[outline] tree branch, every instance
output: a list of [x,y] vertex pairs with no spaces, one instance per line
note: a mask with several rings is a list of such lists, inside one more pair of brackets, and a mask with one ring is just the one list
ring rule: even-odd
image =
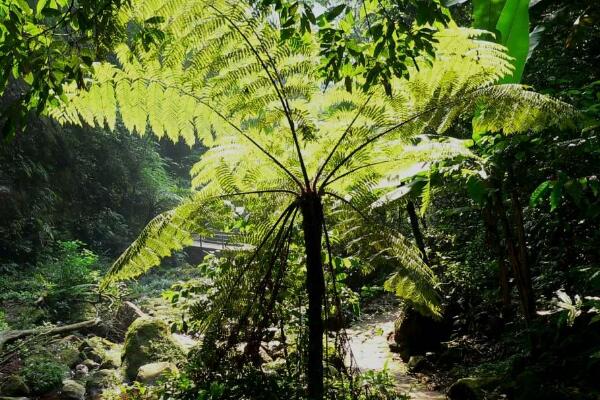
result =
[[101,321],[99,318],[93,319],[68,325],[54,327],[47,329],[37,329],[15,330],[11,330],[0,333],[0,352],[2,351],[5,344],[23,337],[36,334],[41,335],[53,335],[97,326]]

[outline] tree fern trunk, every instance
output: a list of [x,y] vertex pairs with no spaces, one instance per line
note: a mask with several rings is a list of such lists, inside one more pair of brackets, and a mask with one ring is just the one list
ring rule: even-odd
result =
[[324,296],[324,274],[321,256],[322,222],[322,209],[320,198],[312,192],[308,192],[303,197],[301,207],[303,218],[303,227],[307,265],[306,286],[308,297],[308,359],[307,366],[308,400],[322,400],[324,395],[323,374],[323,338],[324,326],[322,318],[322,307]]

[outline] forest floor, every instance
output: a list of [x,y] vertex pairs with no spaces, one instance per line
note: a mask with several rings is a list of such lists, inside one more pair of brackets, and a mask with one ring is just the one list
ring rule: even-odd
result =
[[381,371],[386,370],[394,380],[399,393],[406,394],[411,400],[438,400],[447,399],[444,393],[430,389],[426,383],[414,376],[409,374],[407,366],[402,360],[398,354],[391,351],[388,342],[388,337],[392,334],[394,327],[394,322],[399,316],[399,307],[395,303],[378,302],[377,308],[373,310],[366,310],[359,319],[346,330],[354,362],[361,371]]

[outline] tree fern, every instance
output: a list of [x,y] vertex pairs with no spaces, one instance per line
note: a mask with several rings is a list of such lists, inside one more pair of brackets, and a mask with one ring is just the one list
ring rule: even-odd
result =
[[[196,10],[203,17],[196,30],[185,29],[176,17],[164,27],[174,40],[141,55],[129,53],[125,45],[118,48],[119,65],[98,64],[89,91],[72,93],[71,109],[54,110],[52,114],[62,121],[87,123],[113,126],[118,110],[125,126],[143,135],[148,127],[157,135],[191,143],[198,137],[211,147],[192,169],[193,185],[202,192],[209,189],[222,194],[277,189],[300,192],[303,184],[302,168],[294,140],[302,141],[302,161],[314,179],[313,188],[353,194],[354,201],[361,196],[360,207],[370,206],[364,197],[381,193],[384,197],[391,176],[417,161],[469,154],[459,142],[447,143],[432,142],[411,144],[409,138],[426,133],[444,133],[458,117],[478,111],[477,126],[509,133],[566,122],[572,112],[566,105],[516,85],[496,85],[491,84],[512,69],[501,46],[475,39],[479,31],[454,29],[439,33],[438,58],[432,65],[421,65],[411,73],[411,80],[395,80],[391,99],[376,89],[368,94],[350,94],[340,87],[332,87],[320,93],[316,76],[317,56],[313,43],[302,43],[293,49],[272,39],[275,30],[267,24],[252,24],[244,29],[227,27],[228,19],[243,24],[251,20],[234,5],[223,3],[222,7],[236,11],[227,17],[210,2],[211,6]],[[210,47],[213,40],[225,47],[224,51],[213,50],[194,62],[184,62],[196,52]],[[127,256],[117,260],[121,278],[127,277]],[[131,269],[131,278],[148,269],[139,267],[139,260]],[[187,42],[186,52],[174,51],[172,47]],[[298,137],[298,127],[304,127],[308,132]],[[157,258],[148,257],[148,264],[157,265]],[[139,252],[140,242],[131,247]]]
[[[51,112],[59,121],[113,126],[118,115],[129,129],[143,135],[147,130],[175,141],[182,139],[191,144],[199,138],[209,149],[192,169],[195,196],[176,209],[155,219],[115,263],[106,281],[135,277],[158,264],[160,259],[190,242],[191,235],[231,221],[232,209],[241,208],[256,231],[254,235],[240,234],[239,240],[253,245],[247,248],[246,266],[232,276],[233,287],[251,269],[256,272],[248,285],[262,287],[274,276],[285,276],[287,251],[285,244],[294,229],[303,231],[307,262],[309,309],[309,397],[320,397],[318,381],[322,351],[320,310],[323,299],[323,265],[320,254],[323,244],[331,251],[327,231],[332,228],[345,232],[339,239],[351,245],[359,240],[370,245],[375,255],[397,264],[398,271],[385,285],[423,311],[439,316],[440,309],[436,278],[412,245],[398,233],[384,229],[376,218],[377,204],[398,189],[393,180],[416,163],[439,158],[471,155],[460,141],[434,142],[431,138],[446,132],[461,117],[468,119],[477,111],[476,127],[490,131],[501,130],[508,133],[565,124],[574,114],[567,105],[519,86],[493,84],[513,70],[502,46],[479,40],[480,30],[447,29],[437,34],[436,59],[432,64],[418,60],[408,80],[392,81],[390,97],[379,88],[350,94],[341,86],[322,87],[318,75],[319,51],[310,37],[295,41],[279,42],[274,25],[243,3],[220,0],[137,0],[123,11],[123,20],[144,21],[150,15],[164,16],[165,41],[145,52],[131,50],[124,44],[117,49],[117,63],[97,65],[85,93],[69,87],[70,107]],[[251,318],[248,311],[241,318]]]

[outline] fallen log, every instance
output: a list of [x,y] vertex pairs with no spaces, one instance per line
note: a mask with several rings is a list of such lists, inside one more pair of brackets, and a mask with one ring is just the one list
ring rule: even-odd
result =
[[5,345],[10,342],[24,337],[36,334],[42,336],[59,334],[79,330],[96,326],[100,323],[101,319],[97,318],[72,324],[47,328],[37,328],[22,330],[11,330],[0,332],[0,353],[2,352]]
[[139,317],[146,317],[149,316],[145,313],[137,306],[131,302],[129,301],[125,301],[124,300],[123,305],[130,309],[133,313]]

